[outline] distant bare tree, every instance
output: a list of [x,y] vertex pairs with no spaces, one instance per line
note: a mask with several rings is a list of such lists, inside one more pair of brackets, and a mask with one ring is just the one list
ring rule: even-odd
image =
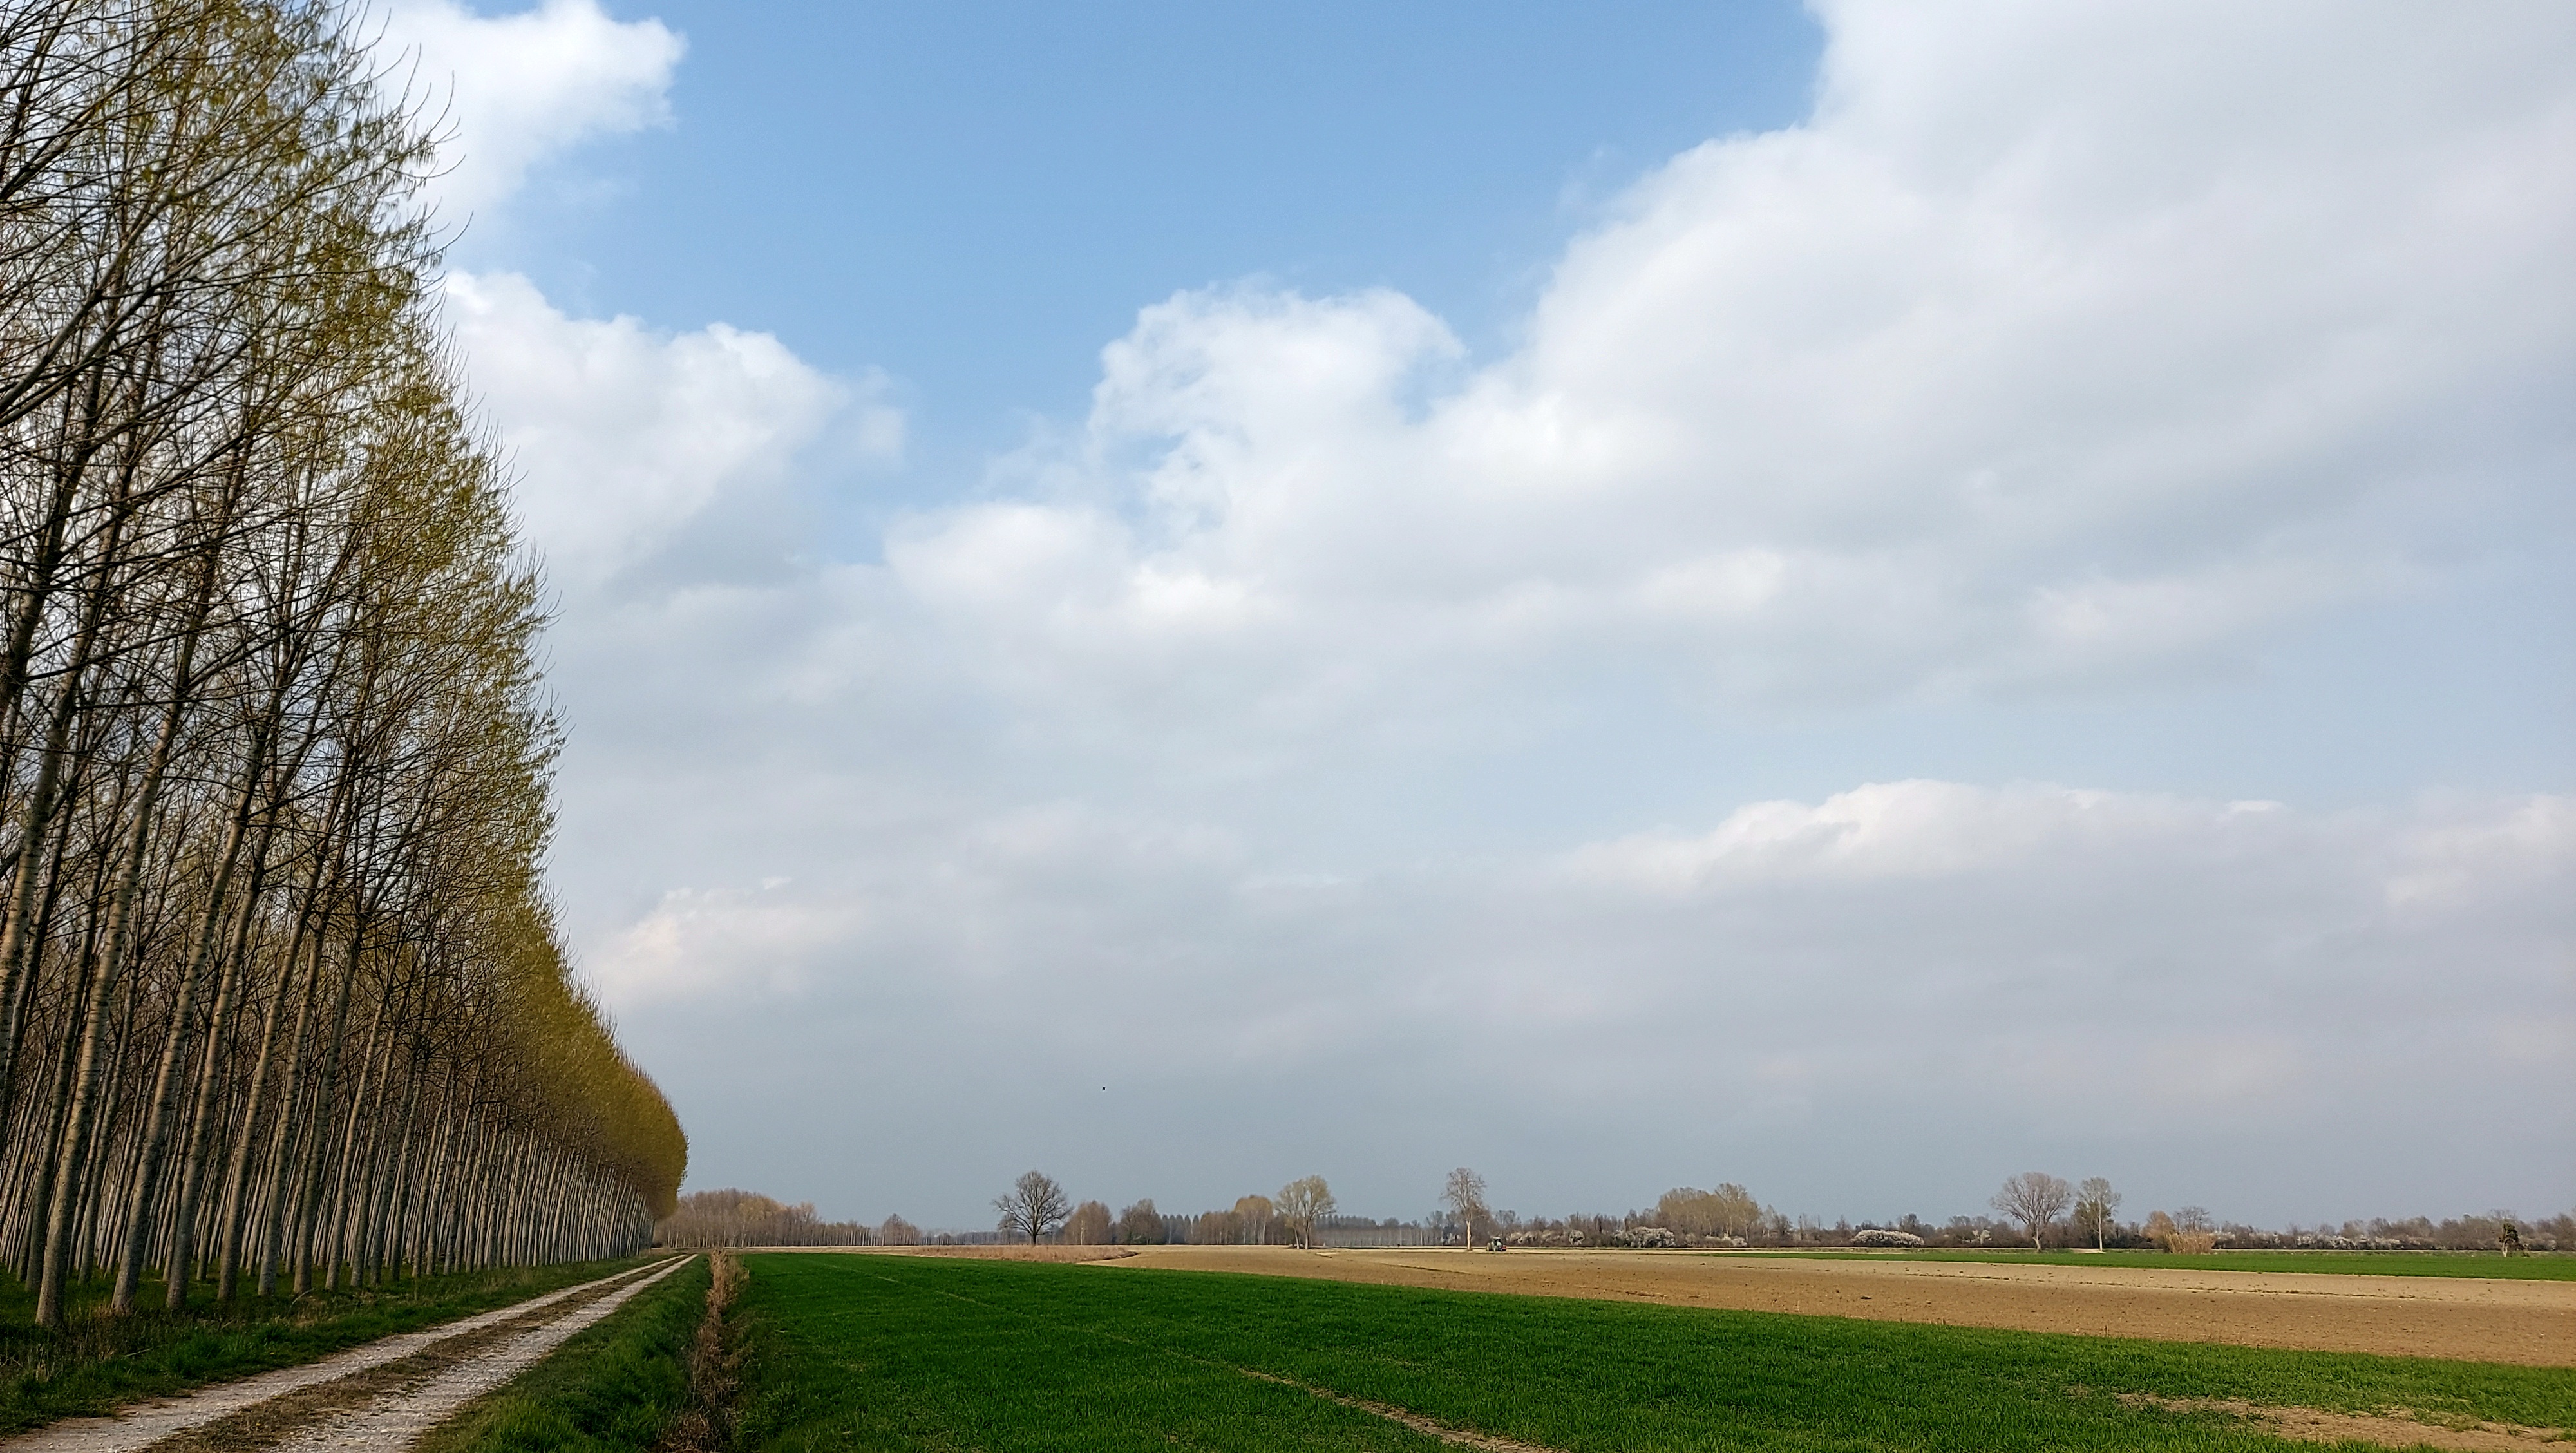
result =
[[2122,1198],[2104,1177],[2086,1178],[2076,1189],[2075,1218],[2079,1229],[2089,1229],[2095,1239],[2097,1250],[2105,1249],[2107,1234]]
[[1168,1242],[1168,1232],[1162,1217],[1151,1198],[1145,1198],[1121,1211],[1116,1224],[1116,1239],[1119,1243],[1134,1245],[1159,1245]]
[[2214,1247],[2217,1237],[2208,1212],[2201,1207],[2187,1206],[2174,1216],[2160,1210],[2151,1212],[2144,1226],[2146,1235],[2167,1252],[2178,1254],[2204,1254]]
[[919,1228],[898,1214],[890,1214],[877,1230],[880,1244],[891,1246],[898,1245],[920,1245],[922,1238]]
[[1989,1203],[1995,1210],[2022,1226],[2033,1241],[2035,1251],[2044,1249],[2044,1234],[2074,1201],[2074,1190],[2065,1180],[2042,1172],[2029,1171],[2008,1179]]
[[1469,1168],[1461,1166],[1450,1172],[1442,1198],[1442,1205],[1461,1218],[1464,1225],[1465,1244],[1472,1250],[1474,1242],[1474,1229],[1477,1219],[1486,1215],[1487,1183],[1483,1177]]
[[1337,1203],[1324,1178],[1319,1175],[1311,1175],[1284,1185],[1275,1199],[1276,1214],[1292,1233],[1301,1248],[1310,1247],[1315,1224],[1336,1209]]
[[729,1188],[696,1192],[680,1198],[673,1213],[655,1226],[655,1242],[662,1246],[720,1248],[869,1244],[877,1239],[874,1229],[853,1223],[821,1221],[811,1203],[784,1205],[764,1195]]
[[1105,1204],[1096,1200],[1086,1200],[1072,1211],[1064,1226],[1062,1239],[1068,1244],[1097,1245],[1109,1244],[1114,1236],[1112,1215]]
[[1270,1228],[1277,1209],[1269,1196],[1249,1195],[1238,1199],[1231,1213],[1236,1217],[1244,1240],[1250,1244],[1262,1245],[1268,1244]]
[[1009,1192],[992,1203],[999,1214],[998,1229],[1006,1235],[1024,1236],[1032,1245],[1064,1223],[1071,1209],[1069,1200],[1060,1184],[1040,1171],[1031,1170],[1018,1178]]
[[1741,1184],[1721,1183],[1714,1193],[1719,1231],[1723,1234],[1748,1239],[1758,1230],[1765,1209]]

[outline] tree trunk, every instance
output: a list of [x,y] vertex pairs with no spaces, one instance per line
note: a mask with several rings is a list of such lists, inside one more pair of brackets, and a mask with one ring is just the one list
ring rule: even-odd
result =
[[38,1324],[58,1330],[64,1325],[64,1285],[72,1226],[71,1208],[84,1158],[97,1088],[97,1050],[100,1013],[124,962],[132,934],[132,910],[162,781],[181,722],[184,699],[174,695],[147,769],[111,902],[105,950],[91,989],[91,1014],[82,1040],[70,1114],[60,1154],[63,1168],[58,1175],[47,1227],[47,1245],[38,1285],[37,1316]]

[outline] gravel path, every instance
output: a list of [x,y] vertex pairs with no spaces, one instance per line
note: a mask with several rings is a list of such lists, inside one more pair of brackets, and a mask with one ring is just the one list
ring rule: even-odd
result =
[[278,1453],[397,1453],[473,1400],[491,1392],[523,1372],[581,1330],[607,1317],[634,1295],[685,1265],[684,1257],[601,1298],[492,1347],[414,1389],[381,1396],[363,1406],[332,1412],[273,1445]]
[[[578,1330],[598,1320],[643,1287],[678,1269],[689,1258],[681,1257],[642,1273],[631,1271],[566,1288],[514,1305],[420,1331],[392,1336],[316,1361],[141,1405],[111,1416],[64,1419],[34,1431],[0,1440],[0,1453],[133,1453],[251,1411],[278,1398],[314,1390],[434,1351],[442,1344],[476,1336],[524,1319],[540,1318],[554,1305],[616,1288],[566,1315],[543,1319],[525,1331],[495,1337],[494,1345],[441,1374],[427,1387],[380,1398],[347,1412],[358,1423],[379,1404],[419,1404],[430,1387],[465,1386],[448,1411],[522,1370]],[[420,1423],[396,1442],[301,1443],[302,1433],[289,1440],[310,1447],[402,1447],[431,1423]],[[508,1368],[486,1381],[475,1381],[467,1375],[498,1367]],[[324,1425],[341,1420],[335,1412]]]

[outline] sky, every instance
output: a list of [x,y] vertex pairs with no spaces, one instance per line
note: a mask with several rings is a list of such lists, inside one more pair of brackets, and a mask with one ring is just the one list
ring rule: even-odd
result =
[[2576,12],[2556,4],[1775,4],[886,6],[391,0],[382,42],[445,116],[446,309],[464,369],[519,473],[521,526],[554,591],[550,681],[569,729],[551,877],[582,972],[691,1132],[693,1189],[739,1184],[847,1218],[978,1228],[1013,1175],[1042,1168],[1080,1197],[1195,1212],[1320,1172],[1352,1214],[1420,1216],[1461,1164],[1524,1216],[1622,1210],[1722,1180],[1820,1220],[1970,1214],[2016,1171],[2110,1177],[2132,1215],[2189,1204],[2255,1223],[2576,1207],[2576,265]]

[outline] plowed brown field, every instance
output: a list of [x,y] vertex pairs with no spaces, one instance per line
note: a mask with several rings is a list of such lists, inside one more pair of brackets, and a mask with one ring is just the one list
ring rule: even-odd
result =
[[1106,1263],[1111,1272],[1161,1268],[1309,1277],[1439,1288],[2183,1341],[2447,1358],[2546,1366],[2576,1366],[2576,1282],[2167,1270],[2153,1268],[1796,1259],[1647,1251],[1523,1250],[1499,1254],[1442,1250],[1298,1251],[1284,1247],[1139,1247],[1137,1255]]

